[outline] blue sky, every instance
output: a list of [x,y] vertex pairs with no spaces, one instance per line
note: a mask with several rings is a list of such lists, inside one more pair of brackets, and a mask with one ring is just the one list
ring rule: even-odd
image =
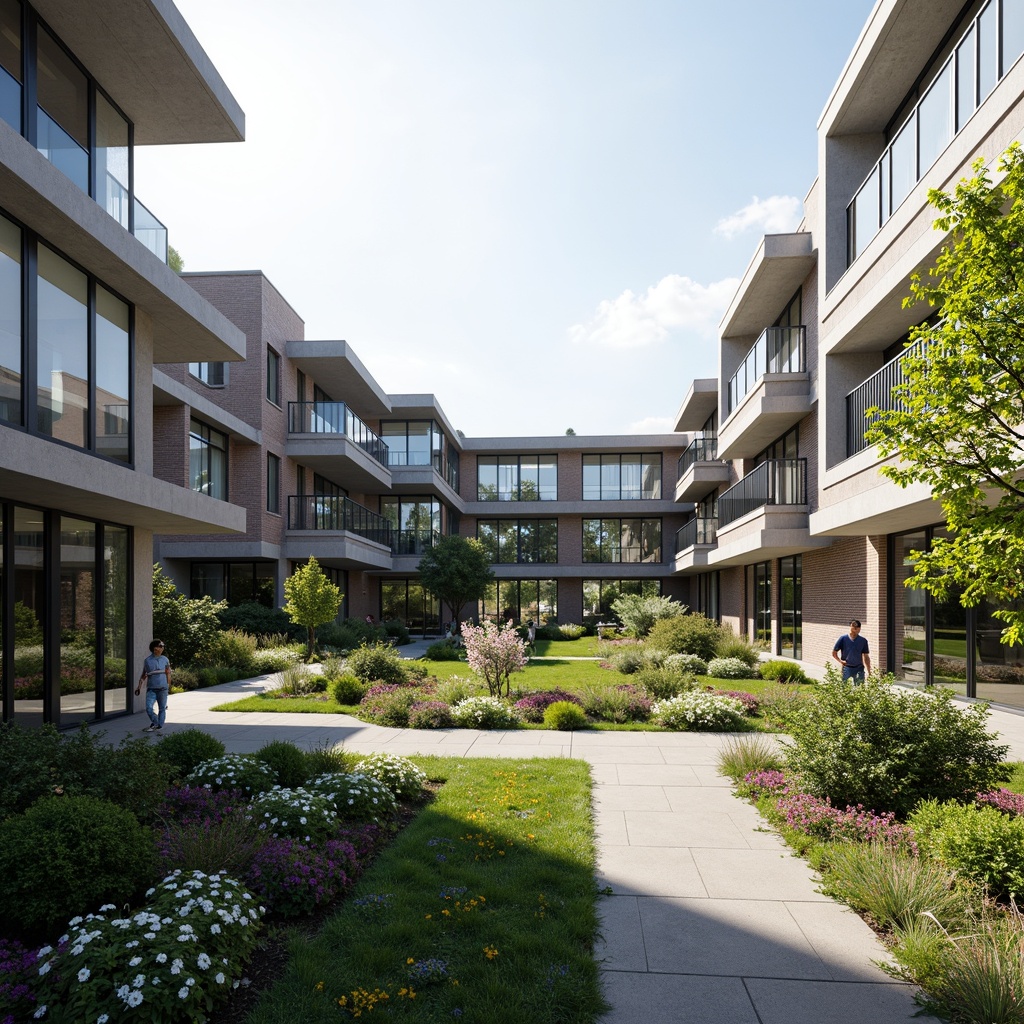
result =
[[308,0],[288,6],[268,0],[175,0],[247,115],[247,142],[235,144],[144,149],[137,154],[136,187],[140,197],[165,223],[189,270],[262,269],[305,321],[307,339],[346,339],[386,391],[434,393],[454,426],[470,436],[622,433],[668,430],[692,378],[716,374],[715,327],[763,232],[792,229],[815,173],[817,119],[873,5],[866,0],[829,4],[807,0],[705,5],[682,0]]

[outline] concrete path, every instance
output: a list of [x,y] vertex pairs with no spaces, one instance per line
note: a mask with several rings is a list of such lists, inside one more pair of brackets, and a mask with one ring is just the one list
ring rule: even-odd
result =
[[[599,903],[603,931],[596,954],[603,965],[605,993],[612,1007],[601,1024],[821,1024],[896,1024],[914,1019],[913,989],[892,980],[872,962],[887,956],[869,928],[857,915],[818,892],[813,871],[768,830],[752,807],[732,795],[728,781],[716,773],[716,755],[726,736],[698,733],[413,730],[378,727],[347,716],[211,712],[209,707],[273,685],[271,676],[170,697],[167,734],[194,725],[222,739],[229,752],[253,752],[271,739],[287,739],[305,747],[343,742],[347,751],[521,758],[553,756],[581,758],[592,765],[598,850],[598,885],[611,890]],[[1012,746],[1011,757],[1024,761],[1024,717],[991,711],[992,724]],[[148,722],[142,713],[102,725],[109,741],[140,732]]]

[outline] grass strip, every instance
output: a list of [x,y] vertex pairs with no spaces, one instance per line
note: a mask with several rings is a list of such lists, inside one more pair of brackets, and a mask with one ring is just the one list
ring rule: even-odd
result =
[[371,867],[346,902],[313,940],[296,935],[291,942],[287,973],[262,997],[251,1018],[252,1024],[312,1024],[349,1019],[379,1010],[412,1022],[457,1019],[503,1024],[558,1022],[590,1024],[607,1008],[600,993],[598,970],[592,954],[597,927],[590,773],[586,763],[565,759],[467,759],[414,757],[432,780],[445,782],[438,794]]

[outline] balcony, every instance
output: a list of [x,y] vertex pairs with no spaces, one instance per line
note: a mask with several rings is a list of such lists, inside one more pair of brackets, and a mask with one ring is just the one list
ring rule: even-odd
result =
[[450,488],[457,493],[459,489],[459,462],[450,460],[437,451],[432,454],[421,452],[398,451],[391,449],[388,454],[388,464],[393,472],[393,480],[395,484],[407,483],[414,484],[425,483],[417,473],[403,474],[400,470],[409,469],[413,470],[430,468],[441,477]]
[[[136,198],[133,203],[134,211],[132,233],[144,246],[152,252],[164,263],[168,263],[168,234],[167,229],[161,221],[146,207]],[[115,212],[115,219],[119,219]]]
[[716,546],[718,520],[714,518],[693,518],[681,526],[676,532],[675,559],[675,572],[681,573],[707,568],[709,552]]
[[391,540],[391,550],[396,557],[409,556],[421,557],[426,551],[434,546],[440,539],[440,533],[435,530],[407,530],[393,530]]
[[864,436],[869,426],[878,416],[868,417],[868,409],[876,408],[882,411],[889,411],[904,408],[903,404],[897,400],[893,393],[893,389],[904,382],[903,370],[907,356],[912,352],[917,355],[920,351],[920,342],[904,351],[859,385],[846,396],[847,459],[870,447]]
[[768,444],[806,416],[811,411],[809,377],[806,370],[806,328],[798,327],[768,327],[754,344],[730,380],[728,387],[728,414],[719,431],[719,459],[753,458]]
[[745,477],[719,497],[719,522],[723,528],[738,519],[761,507],[768,505],[806,505],[806,458],[801,458],[769,460],[761,464]]
[[[290,536],[286,540],[286,557],[307,558],[311,553],[335,566],[391,568],[392,526],[385,518],[344,496],[324,495],[289,495],[287,509],[287,526]],[[310,533],[317,535],[315,540],[308,538]],[[303,537],[293,536],[301,532]]]
[[390,487],[391,477],[388,467],[388,447],[344,402],[288,402],[288,436],[286,454],[345,488],[371,492]]
[[719,487],[729,482],[731,470],[727,464],[718,458],[718,439],[712,438],[696,438],[678,459],[675,498],[676,502],[687,502],[701,500]]

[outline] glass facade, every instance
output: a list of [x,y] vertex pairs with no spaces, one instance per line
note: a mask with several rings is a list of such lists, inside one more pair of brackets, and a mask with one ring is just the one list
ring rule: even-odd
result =
[[542,563],[556,563],[558,559],[557,519],[536,519],[502,520],[477,520],[477,539],[483,544],[491,564]]
[[228,437],[195,418],[190,421],[190,485],[192,490],[226,501],[228,497]]
[[85,192],[90,194],[89,165],[89,84],[84,73],[51,34],[40,26],[37,30],[37,98],[36,143],[38,150]]
[[615,617],[611,607],[620,596],[640,596],[645,597],[660,596],[662,591],[661,580],[643,579],[583,579],[583,592],[584,616],[597,616],[608,621]]
[[22,92],[22,21],[21,4],[16,0],[0,0],[0,117],[18,132],[22,132],[21,114]]
[[502,579],[491,581],[479,603],[478,614],[481,621],[493,621],[503,624],[511,620],[516,625],[532,619],[542,623],[557,616],[557,581],[550,579]]
[[22,402],[22,348],[23,326],[22,303],[22,231],[6,218],[0,217],[0,421],[17,425],[23,423]]
[[381,621],[399,621],[404,623],[411,632],[423,634],[441,634],[440,603],[416,578],[404,578],[381,581]]
[[477,501],[553,501],[557,499],[557,457],[553,455],[525,456],[479,456],[477,460],[478,484]]
[[197,598],[208,596],[215,601],[226,600],[231,607],[247,602],[256,602],[268,607],[275,607],[276,585],[276,562],[192,562],[190,568],[190,597]]
[[765,644],[771,650],[772,639],[771,562],[756,563],[750,567],[749,579],[751,600],[752,639]]
[[658,519],[632,518],[583,519],[583,562],[626,563],[660,563],[662,559],[662,521]]
[[662,458],[660,453],[645,454],[583,454],[583,500],[652,500],[661,498]]
[[779,565],[780,587],[779,632],[779,654],[798,660],[802,659],[802,556],[798,555],[781,559]]

